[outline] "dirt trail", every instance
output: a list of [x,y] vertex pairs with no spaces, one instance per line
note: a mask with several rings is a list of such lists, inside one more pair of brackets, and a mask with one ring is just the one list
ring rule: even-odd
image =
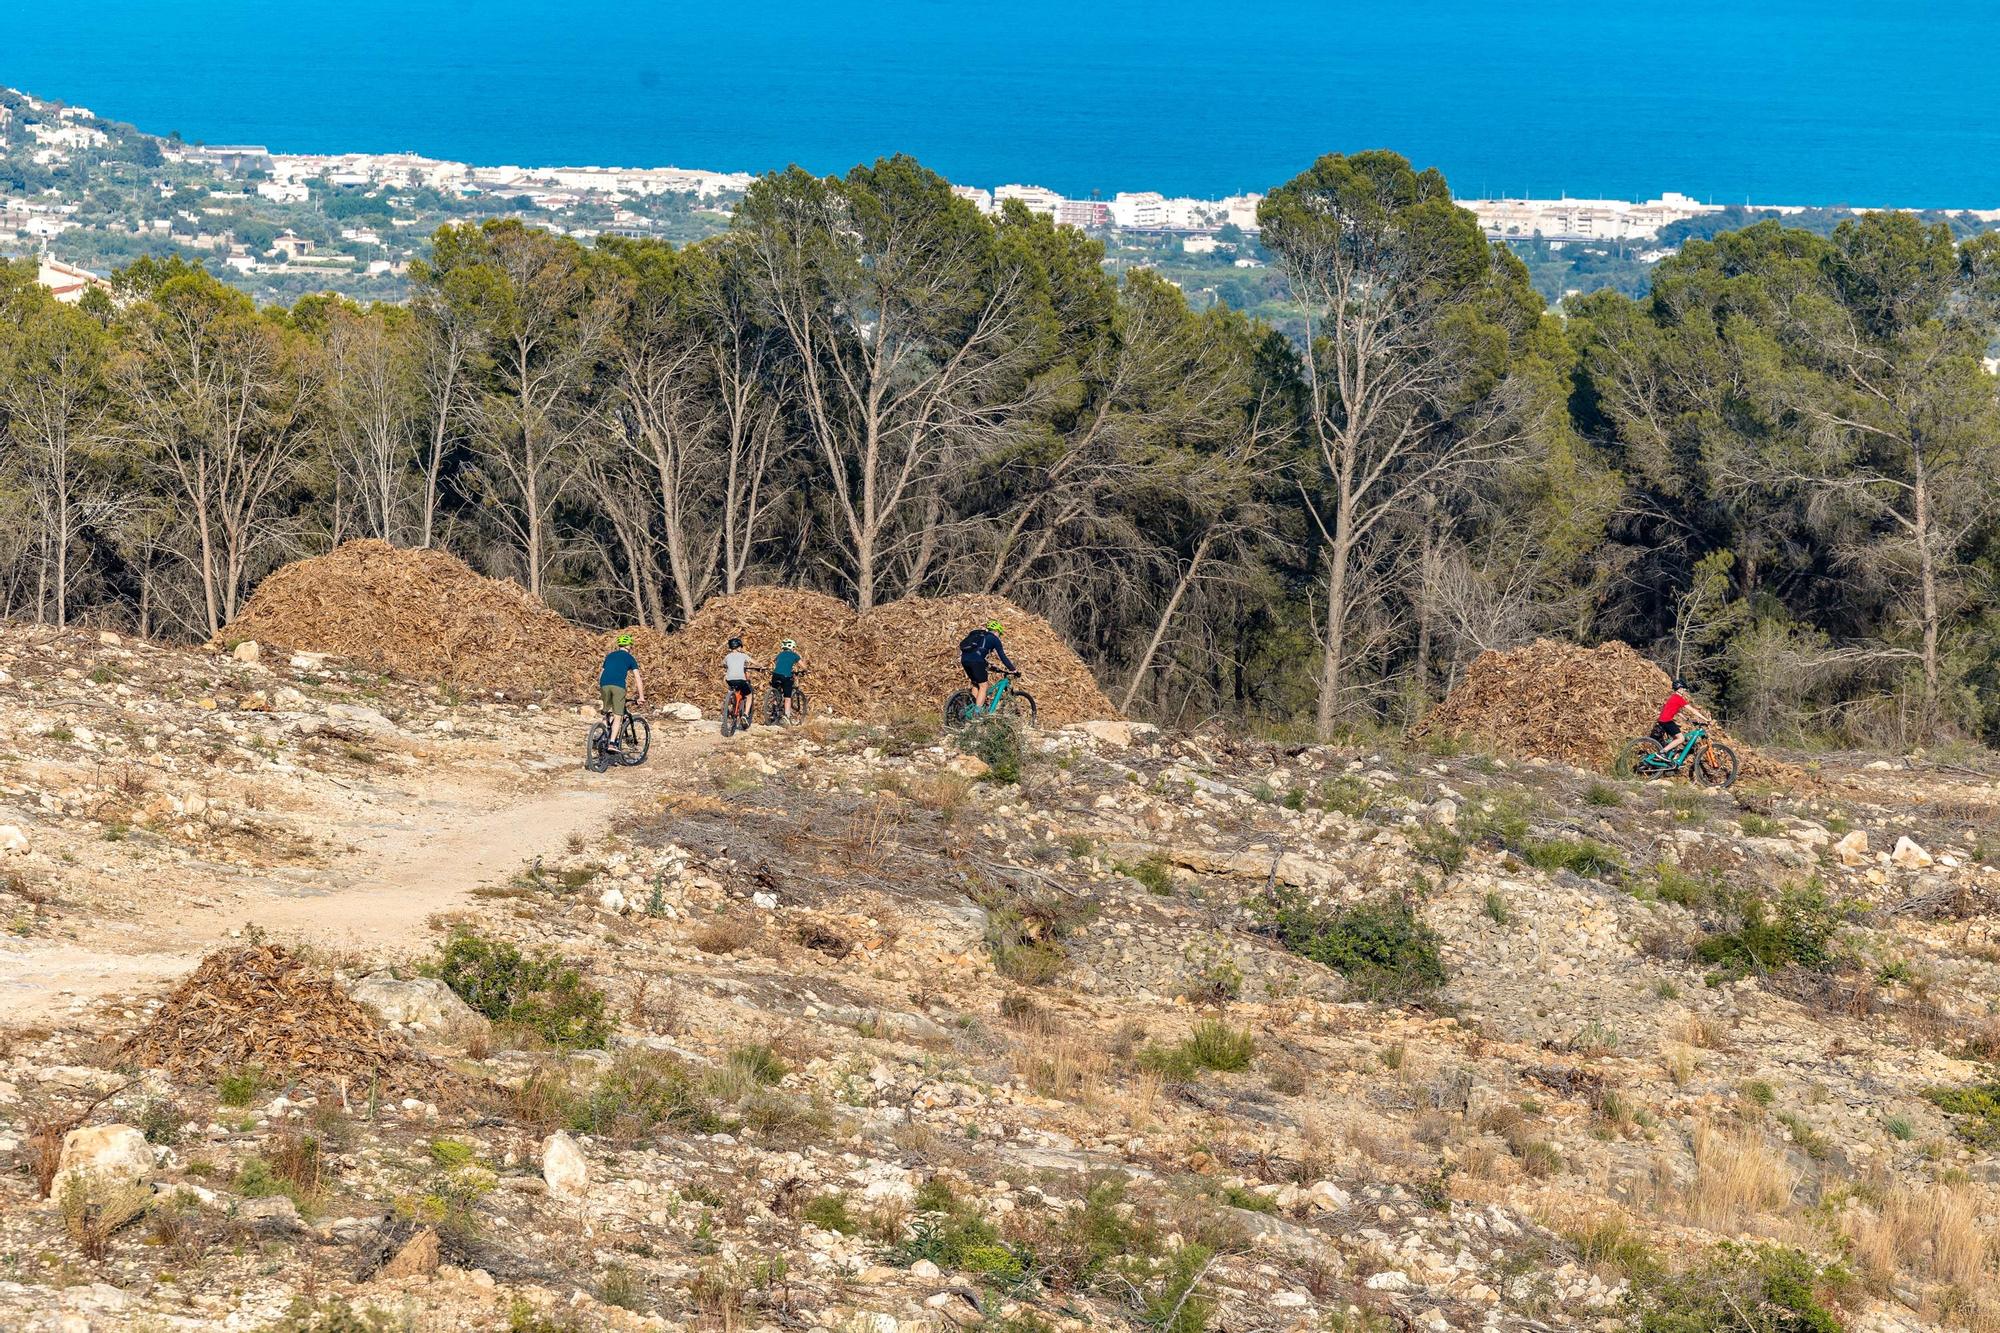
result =
[[378,807],[354,810],[352,822],[327,829],[350,850],[322,866],[267,872],[235,882],[222,897],[183,902],[172,915],[135,922],[106,922],[73,944],[0,946],[0,1011],[13,1021],[47,1021],[106,996],[132,993],[180,977],[248,922],[276,939],[385,956],[420,952],[430,944],[429,919],[475,906],[472,890],[508,879],[537,855],[558,853],[572,834],[592,835],[665,780],[666,773],[720,742],[712,730],[661,731],[645,766],[590,775],[579,768],[510,795],[438,771],[386,820]]

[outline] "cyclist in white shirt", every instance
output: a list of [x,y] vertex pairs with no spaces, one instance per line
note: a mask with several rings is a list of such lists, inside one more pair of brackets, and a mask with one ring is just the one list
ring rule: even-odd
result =
[[723,660],[725,679],[731,694],[739,699],[739,726],[746,728],[752,725],[754,688],[749,679],[749,671],[762,667],[743,650],[743,640],[738,636],[729,639],[727,652]]

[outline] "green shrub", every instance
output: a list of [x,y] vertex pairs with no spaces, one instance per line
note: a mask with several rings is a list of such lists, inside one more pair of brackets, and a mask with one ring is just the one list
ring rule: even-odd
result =
[[1201,1068],[1224,1072],[1239,1071],[1248,1067],[1255,1052],[1255,1039],[1249,1031],[1232,1028],[1219,1018],[1212,1018],[1197,1024],[1183,1044],[1194,1062]]
[[1616,807],[1623,805],[1623,796],[1616,788],[1601,782],[1594,782],[1589,785],[1584,794],[1584,801],[1590,806],[1603,808]]
[[237,1108],[248,1107],[262,1089],[263,1085],[261,1072],[255,1069],[247,1069],[222,1075],[218,1082],[218,1099],[223,1106]]
[[1378,798],[1375,789],[1365,781],[1351,776],[1342,776],[1328,779],[1321,785],[1318,796],[1322,810],[1339,812],[1352,817],[1364,816],[1373,806]]
[[1739,817],[1739,826],[1746,835],[1754,837],[1775,837],[1783,833],[1785,825],[1780,821],[1754,813],[1747,812]]
[[1767,971],[1788,966],[1827,969],[1835,962],[1831,947],[1843,914],[1828,900],[1817,882],[1784,890],[1774,907],[1752,894],[1742,898],[1737,929],[1707,932],[1696,944],[1696,955],[1701,961],[1736,974]]
[[972,719],[958,732],[956,744],[961,751],[976,756],[988,765],[987,780],[1005,784],[1019,783],[1027,760],[1020,728],[1006,717],[980,716]]
[[468,1005],[491,1020],[528,1029],[556,1047],[603,1048],[613,1024],[605,1014],[605,993],[585,981],[578,967],[547,950],[529,956],[510,943],[488,939],[460,927],[440,949],[438,957],[421,970],[444,981]]
[[1155,854],[1135,863],[1118,862],[1114,868],[1117,872],[1128,876],[1142,885],[1151,893],[1158,896],[1169,896],[1172,891],[1172,878],[1170,865],[1164,856]]
[[513,1110],[517,1117],[542,1127],[562,1126],[574,1132],[630,1141],[647,1135],[663,1124],[694,1132],[712,1132],[722,1127],[719,1116],[689,1070],[671,1055],[641,1050],[621,1051],[601,1076],[579,1082],[560,1070],[537,1072],[513,1094]]
[[1588,878],[1614,878],[1624,874],[1623,862],[1614,851],[1590,840],[1546,839],[1526,839],[1519,845],[1519,853],[1526,862],[1548,873],[1566,871]]
[[1447,980],[1436,932],[1418,918],[1407,900],[1392,898],[1328,909],[1319,907],[1293,891],[1283,893],[1271,913],[1270,925],[1279,942],[1289,951],[1339,971],[1358,995],[1371,999],[1392,1000],[1415,997],[1436,989]]
[[817,1196],[807,1203],[801,1213],[803,1220],[822,1229],[846,1235],[858,1233],[862,1228],[860,1223],[852,1217],[845,1196],[835,1193]]
[[982,903],[989,910],[985,938],[996,970],[1008,978],[1030,985],[1042,985],[1054,980],[1067,967],[1068,959],[1060,942],[1077,926],[1088,920],[1095,910],[1088,902],[1058,895],[1043,896],[1019,895],[990,898]]
[[1650,1275],[1635,1282],[1624,1297],[1634,1333],[1841,1333],[1844,1325],[1827,1304],[1839,1299],[1854,1285],[1851,1276],[1837,1264],[1824,1265],[1799,1250],[1777,1246],[1747,1247],[1725,1242],[1707,1262],[1672,1275]]
[[758,1043],[733,1049],[728,1055],[728,1065],[753,1083],[764,1086],[776,1085],[789,1072],[787,1067],[768,1044]]
[[1955,1131],[1969,1144],[1984,1150],[2000,1145],[2000,1081],[1953,1088],[1940,1086],[1926,1089],[1924,1097],[1952,1117]]
[[1468,842],[1465,837],[1453,829],[1440,824],[1426,824],[1415,830],[1408,839],[1412,853],[1419,861],[1435,867],[1446,877],[1456,874],[1463,866],[1467,858]]
[[1654,867],[1654,893],[1660,900],[1695,910],[1711,909],[1726,903],[1730,896],[1729,888],[1714,871],[1699,875],[1691,874],[1663,861]]
[[1496,890],[1490,890],[1485,894],[1483,912],[1494,924],[1504,926],[1509,923],[1510,916],[1504,897]]

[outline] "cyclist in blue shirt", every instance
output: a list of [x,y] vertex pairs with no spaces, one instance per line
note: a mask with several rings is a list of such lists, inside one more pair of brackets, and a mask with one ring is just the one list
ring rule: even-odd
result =
[[982,629],[971,631],[961,642],[961,664],[974,687],[978,708],[986,708],[990,688],[988,656],[997,655],[1003,667],[1010,672],[1017,671],[1002,645],[1001,634],[1003,626],[999,620],[993,620]]
[[796,683],[795,677],[802,663],[802,655],[797,651],[795,640],[787,638],[781,642],[781,651],[773,660],[770,686],[780,700],[781,717],[788,720],[792,705],[792,698]]
[[628,687],[634,705],[644,706],[643,679],[636,659],[630,650],[635,640],[631,633],[618,635],[615,649],[606,656],[601,670],[599,683],[602,707],[610,720],[610,741],[607,748],[614,752],[619,750],[624,727]]

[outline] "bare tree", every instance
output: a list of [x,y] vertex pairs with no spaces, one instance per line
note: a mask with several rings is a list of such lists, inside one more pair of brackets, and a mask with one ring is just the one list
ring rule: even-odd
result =
[[406,329],[407,316],[400,312],[336,310],[325,332],[327,406],[336,464],[343,488],[358,506],[365,534],[392,543],[405,531],[418,453],[419,408],[418,369]]
[[1470,470],[1497,465],[1519,445],[1496,390],[1507,369],[1510,318],[1520,318],[1516,274],[1493,253],[1472,216],[1453,205],[1441,175],[1415,171],[1398,155],[1374,151],[1349,158],[1331,155],[1268,197],[1260,208],[1265,244],[1274,250],[1308,319],[1304,366],[1310,401],[1306,430],[1319,458],[1318,501],[1303,491],[1323,540],[1326,577],[1317,728],[1329,735],[1341,706],[1350,623],[1363,548],[1376,528],[1423,492]]
[[99,326],[89,318],[47,300],[31,319],[0,344],[0,418],[14,447],[14,468],[29,498],[35,520],[33,542],[36,553],[35,619],[65,628],[76,579],[75,560],[87,529],[110,522],[122,503],[105,483],[104,451],[111,438],[105,377],[110,344]]
[[198,270],[173,277],[128,312],[128,352],[119,382],[124,427],[181,505],[180,519],[192,533],[190,560],[200,583],[203,629],[213,637],[235,615],[255,569],[293,522],[282,500],[295,479],[309,440],[307,407],[315,387],[295,334],[258,315],[248,299]]
[[510,220],[439,231],[431,269],[441,277],[466,268],[477,274],[487,294],[485,336],[492,364],[473,413],[480,444],[478,462],[468,479],[468,490],[517,554],[524,583],[535,597],[545,598],[548,572],[559,548],[556,507],[578,477],[582,464],[582,445],[592,419],[586,399],[601,348],[613,318],[616,296],[607,283],[593,283],[587,256],[573,241]]
[[1008,427],[1026,391],[1020,382],[1027,295],[1020,267],[1001,263],[990,226],[940,178],[899,156],[856,170],[843,181],[821,181],[798,169],[760,181],[748,194],[737,216],[767,311],[786,336],[797,402],[819,454],[841,536],[844,572],[864,610],[879,600],[886,570],[908,535],[910,513],[926,502],[958,452],[991,443]]

